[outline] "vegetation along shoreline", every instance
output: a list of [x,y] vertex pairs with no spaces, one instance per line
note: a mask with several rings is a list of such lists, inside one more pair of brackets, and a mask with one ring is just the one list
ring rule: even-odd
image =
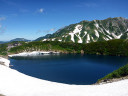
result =
[[[40,41],[26,42],[28,43],[22,42],[11,42],[11,44],[20,44],[17,46],[15,46],[11,48],[9,48],[10,43],[0,44],[0,46],[4,46],[2,47],[0,47],[0,55],[5,58],[8,58],[8,55],[16,54],[24,52],[28,52],[39,51],[39,52],[44,51],[48,52],[51,51],[62,53],[69,54],[69,53],[73,54],[71,53],[78,54],[88,54],[103,55],[120,56],[128,56],[128,40],[120,39],[116,39],[114,40],[104,41],[94,42],[86,44],[73,43],[67,42],[50,41],[43,41],[45,42]],[[104,78],[104,81],[110,81],[110,79],[117,78],[113,76],[113,78]],[[123,77],[122,74],[121,77]],[[103,83],[103,78],[102,81]],[[127,65],[126,67],[128,67]],[[123,69],[122,70],[123,72]]]

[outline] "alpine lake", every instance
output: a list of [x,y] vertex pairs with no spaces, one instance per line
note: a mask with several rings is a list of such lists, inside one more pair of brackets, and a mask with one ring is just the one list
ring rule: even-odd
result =
[[73,54],[55,54],[53,55],[48,55],[36,56],[18,57],[9,58],[11,62],[11,68],[16,70],[27,75],[45,80],[62,83],[69,84],[83,85],[87,85],[96,83],[97,80],[101,78],[122,66],[128,63],[128,59],[127,57],[111,56],[93,55],[89,55]]

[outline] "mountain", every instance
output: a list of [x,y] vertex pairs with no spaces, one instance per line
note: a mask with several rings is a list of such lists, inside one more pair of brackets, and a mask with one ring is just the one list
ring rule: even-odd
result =
[[113,39],[127,39],[128,37],[128,19],[121,17],[116,17],[114,18],[108,18],[104,20],[100,20],[86,21],[82,21],[78,23],[74,24],[72,24],[61,29],[60,29],[56,32],[52,34],[49,34],[43,37],[41,37],[35,40],[40,41],[40,40],[45,41],[56,41],[69,42],[82,43],[86,43],[100,41],[105,41]]
[[0,40],[0,44],[6,43],[7,42],[1,41]]
[[23,38],[16,38],[11,40],[10,41],[10,42],[15,41],[23,41],[28,42],[32,40],[28,40]]
[[48,34],[42,37],[37,38],[35,41],[39,41],[43,39],[47,39],[50,38],[51,34]]
[[14,39],[13,39],[9,41],[0,41],[0,44],[9,43],[15,41],[21,41],[28,42],[32,40],[23,39],[25,38],[16,38]]

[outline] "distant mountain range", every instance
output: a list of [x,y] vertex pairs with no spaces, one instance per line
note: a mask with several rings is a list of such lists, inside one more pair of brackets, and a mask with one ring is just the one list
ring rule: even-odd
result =
[[16,41],[22,41],[27,42],[32,41],[27,39],[21,38],[16,38],[14,39],[13,39],[9,41],[0,41],[0,44],[11,42]]
[[6,43],[7,42],[1,41],[0,40],[0,44]]
[[23,41],[27,42],[32,41],[27,39],[21,38],[16,38],[11,40],[10,41],[10,42],[15,41]]
[[67,42],[82,43],[86,43],[100,41],[105,41],[113,39],[127,39],[128,37],[128,19],[121,17],[118,17],[114,18],[108,18],[104,20],[100,20],[86,21],[82,21],[78,23],[74,24],[72,24],[61,29],[60,29],[56,32],[52,34],[48,34],[45,36],[37,38],[35,41],[58,41]]

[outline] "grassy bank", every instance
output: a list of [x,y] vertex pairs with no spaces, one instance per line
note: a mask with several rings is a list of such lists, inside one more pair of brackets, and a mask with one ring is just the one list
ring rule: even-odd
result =
[[46,41],[47,42],[35,41],[37,42],[32,42],[21,45],[23,46],[18,46],[10,49],[9,52],[12,53],[28,52],[35,51],[58,51],[64,53],[80,53],[83,48],[82,49],[82,45],[86,45],[85,44],[71,43],[58,42]]
[[110,79],[120,78],[123,77],[128,76],[128,64],[127,64],[123,66],[109,74],[102,78],[97,81],[100,82],[105,80],[106,81]]
[[0,55],[5,56],[7,55],[7,44],[0,44]]
[[14,42],[3,43],[5,44],[0,44],[0,56],[8,58],[6,57],[8,57],[8,54],[9,50],[13,47],[17,47],[15,46],[21,45],[21,46],[26,43],[22,41],[12,41]]

